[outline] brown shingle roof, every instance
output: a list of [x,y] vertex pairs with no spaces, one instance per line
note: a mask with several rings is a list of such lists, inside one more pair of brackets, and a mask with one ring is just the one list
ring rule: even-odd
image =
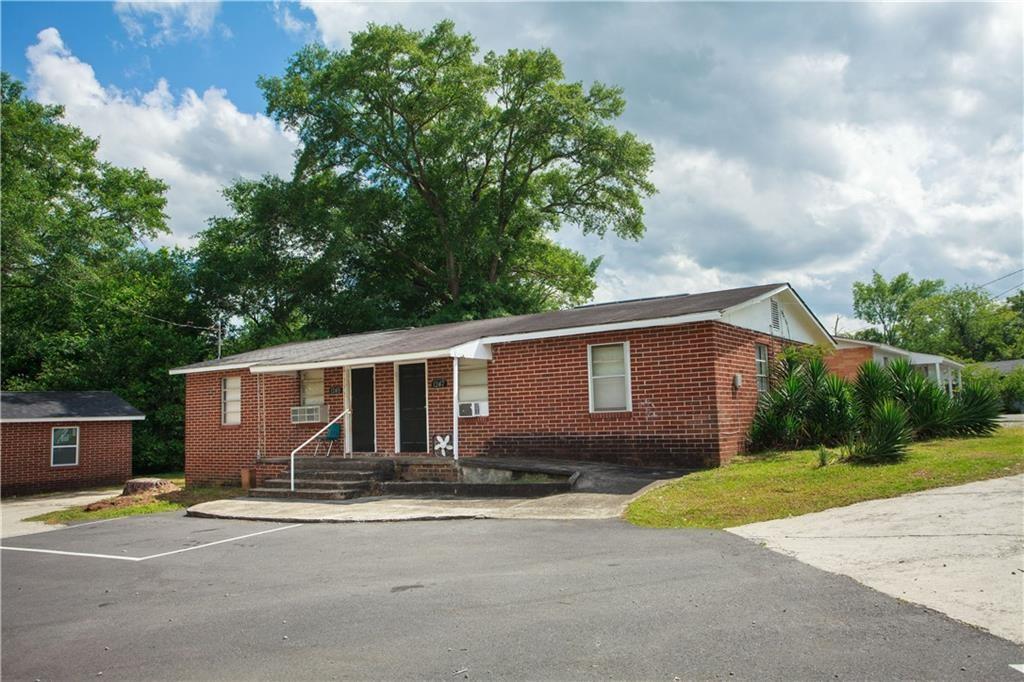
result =
[[354,334],[322,340],[284,344],[180,367],[176,371],[186,371],[236,365],[278,365],[352,359],[440,351],[465,343],[489,337],[673,317],[706,312],[721,311],[751,300],[786,285],[782,284],[768,284],[692,295],[686,294],[591,305],[543,313]]

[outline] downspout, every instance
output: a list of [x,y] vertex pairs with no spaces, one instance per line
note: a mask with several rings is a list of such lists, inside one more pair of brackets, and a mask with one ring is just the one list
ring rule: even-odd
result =
[[453,403],[452,449],[453,455],[453,459],[457,461],[459,458],[459,402],[458,398],[459,388],[459,357],[452,357],[453,366],[452,373],[453,379],[452,383]]

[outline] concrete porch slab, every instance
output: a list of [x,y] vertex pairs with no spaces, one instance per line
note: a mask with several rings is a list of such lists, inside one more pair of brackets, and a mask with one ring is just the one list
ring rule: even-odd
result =
[[188,516],[261,521],[329,523],[407,521],[463,519],[543,519],[560,520],[617,518],[635,495],[575,492],[533,499],[511,498],[487,499],[462,498],[458,499],[379,497],[365,497],[352,500],[315,502],[277,499],[245,498],[213,501],[195,505],[187,510]]

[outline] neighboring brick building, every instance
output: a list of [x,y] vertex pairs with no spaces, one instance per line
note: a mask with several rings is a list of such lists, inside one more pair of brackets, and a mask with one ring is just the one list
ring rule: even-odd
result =
[[3,392],[0,396],[0,495],[32,493],[122,483],[132,476],[132,422],[144,419],[143,414],[111,392],[101,391],[78,391],[74,392]]
[[454,457],[480,455],[583,459],[656,466],[704,466],[722,464],[742,449],[760,390],[766,385],[769,363],[783,345],[791,343],[834,345],[831,337],[788,284],[775,284],[724,291],[586,306],[549,313],[368,333],[267,348],[175,369],[172,373],[186,375],[186,478],[197,483],[238,480],[240,468],[256,466],[263,459],[284,456],[346,410],[338,448],[347,453],[431,454],[446,437]]
[[836,350],[825,358],[826,365],[831,372],[849,381],[855,380],[862,365],[870,361],[884,367],[897,360],[905,360],[918,371],[936,383],[951,395],[960,387],[964,365],[944,356],[914,352],[882,343],[837,336],[835,340]]

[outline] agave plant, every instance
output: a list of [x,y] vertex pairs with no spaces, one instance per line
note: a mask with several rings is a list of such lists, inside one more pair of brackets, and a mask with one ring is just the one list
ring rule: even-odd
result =
[[912,439],[911,431],[904,408],[896,401],[890,398],[884,398],[874,406],[864,425],[858,438],[854,439],[847,447],[847,458],[854,461],[867,462],[891,462],[898,461],[904,457],[908,446]]
[[950,405],[950,432],[960,435],[973,435],[978,436],[989,435],[995,431],[998,425],[998,418],[1002,408],[1002,402],[998,393],[989,385],[976,382],[966,382]]

